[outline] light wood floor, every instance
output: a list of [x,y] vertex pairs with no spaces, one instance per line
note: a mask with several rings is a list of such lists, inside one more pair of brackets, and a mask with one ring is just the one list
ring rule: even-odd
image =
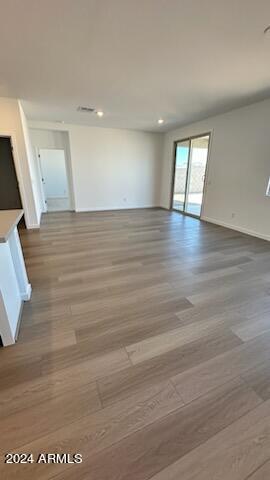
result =
[[40,231],[22,232],[22,241],[33,292],[32,301],[25,305],[19,339],[17,345],[0,350],[0,394],[1,452],[32,452],[35,459],[39,453],[82,453],[84,463],[76,465],[60,464],[0,465],[0,477],[4,479],[109,480],[261,480],[270,478],[270,252],[269,243],[175,213],[154,209],[91,214],[55,213],[44,215]]

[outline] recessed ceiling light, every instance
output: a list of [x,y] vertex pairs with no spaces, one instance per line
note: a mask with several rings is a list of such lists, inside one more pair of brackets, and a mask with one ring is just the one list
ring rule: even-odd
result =
[[164,123],[164,119],[160,118],[158,121],[158,125],[159,123],[160,125]]
[[264,34],[266,34],[270,35],[270,25],[268,26],[264,29]]
[[99,110],[97,111],[96,112],[97,116],[99,117],[103,117],[104,113],[103,111]]

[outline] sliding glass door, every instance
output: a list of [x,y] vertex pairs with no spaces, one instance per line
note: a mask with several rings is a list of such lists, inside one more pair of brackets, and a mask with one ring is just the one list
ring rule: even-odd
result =
[[175,163],[173,189],[172,202],[172,208],[200,218],[203,198],[204,183],[207,163],[210,134],[201,136],[187,139],[187,140],[176,142],[175,155]]

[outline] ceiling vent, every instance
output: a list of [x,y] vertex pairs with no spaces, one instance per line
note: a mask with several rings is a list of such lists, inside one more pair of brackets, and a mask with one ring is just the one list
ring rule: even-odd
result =
[[85,106],[80,106],[76,109],[80,112],[87,113],[92,113],[96,110],[94,108]]

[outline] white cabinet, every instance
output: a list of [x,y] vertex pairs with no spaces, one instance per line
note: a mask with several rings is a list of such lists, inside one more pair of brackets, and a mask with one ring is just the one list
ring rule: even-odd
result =
[[19,237],[17,229],[17,224],[22,216],[23,211],[19,210],[11,210],[9,211],[0,211],[0,333],[3,345],[6,346],[15,343],[23,302],[30,299],[31,295],[31,285],[29,284]]

